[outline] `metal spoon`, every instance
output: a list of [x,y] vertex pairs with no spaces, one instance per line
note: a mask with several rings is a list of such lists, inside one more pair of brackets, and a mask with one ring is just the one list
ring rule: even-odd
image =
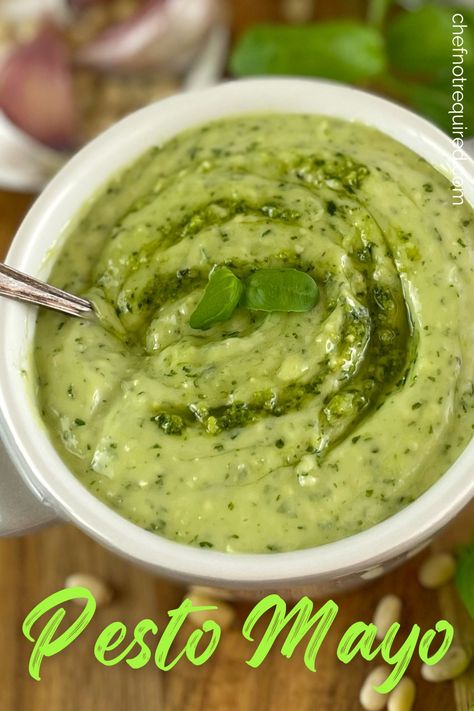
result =
[[0,296],[6,297],[39,305],[73,316],[92,317],[95,313],[94,307],[91,301],[74,295],[59,289],[0,263]]

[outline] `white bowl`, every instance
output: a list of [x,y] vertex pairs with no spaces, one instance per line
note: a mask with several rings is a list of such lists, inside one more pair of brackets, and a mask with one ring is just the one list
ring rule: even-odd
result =
[[[268,590],[297,595],[308,592],[322,595],[378,576],[426,544],[474,495],[474,478],[471,474],[474,458],[473,441],[446,474],[420,498],[396,515],[366,531],[334,543],[295,552],[272,554],[227,554],[178,544],[143,530],[116,514],[87,491],[67,468],[49,440],[29,391],[28,379],[21,374],[31,348],[36,314],[33,308],[13,302],[2,301],[0,311],[0,425],[4,442],[23,480],[44,505],[25,503],[23,487],[3,478],[0,493],[0,528],[7,532],[39,525],[54,515],[73,522],[110,549],[165,576],[257,594]],[[154,144],[165,141],[182,130],[219,117],[245,113],[268,111],[325,114],[372,125],[418,153],[451,178],[455,173],[463,179],[466,199],[474,205],[474,162],[469,158],[455,162],[452,157],[452,144],[448,137],[422,118],[381,98],[337,84],[295,79],[261,79],[223,84],[203,91],[176,96],[146,108],[121,121],[79,152],[57,175],[36,202],[16,235],[8,256],[8,264],[46,280],[53,260],[44,257],[61,245],[65,228],[87,199],[118,170]]]

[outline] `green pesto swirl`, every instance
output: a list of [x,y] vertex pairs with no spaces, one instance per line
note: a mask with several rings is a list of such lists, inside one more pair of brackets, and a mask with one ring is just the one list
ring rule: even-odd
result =
[[[135,524],[180,542],[227,551],[265,552],[303,548],[339,539],[374,525],[409,504],[443,474],[472,436],[474,351],[471,308],[474,299],[473,212],[468,205],[451,207],[449,182],[430,165],[393,140],[365,126],[317,116],[259,115],[218,121],[187,132],[147,153],[96,195],[71,228],[50,276],[52,283],[93,299],[104,317],[92,323],[44,312],[39,315],[35,344],[39,405],[51,438],[66,463],[90,491]],[[258,269],[288,267],[309,273],[319,285],[320,300],[312,310],[302,313],[267,313],[238,308],[231,318],[204,331],[193,330],[189,322],[214,266],[226,265],[243,280]]]

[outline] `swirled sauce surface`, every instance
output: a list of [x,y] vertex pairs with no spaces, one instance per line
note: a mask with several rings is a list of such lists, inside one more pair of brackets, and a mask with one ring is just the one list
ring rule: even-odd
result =
[[[265,552],[298,549],[339,539],[374,525],[412,502],[446,471],[472,437],[474,348],[472,311],[474,303],[473,211],[467,205],[452,207],[449,182],[431,166],[395,141],[365,126],[316,116],[263,114],[220,121],[194,129],[149,152],[117,177],[87,206],[71,231],[52,271],[52,283],[95,299],[104,318],[91,323],[44,312],[39,315],[35,347],[39,406],[53,441],[67,464],[89,490],[121,514],[146,529],[180,542],[227,551]],[[285,266],[307,271],[319,283],[320,302],[308,313],[265,313],[239,309],[231,319],[206,331],[193,330],[188,323],[215,264],[226,265],[243,279],[257,268]]]

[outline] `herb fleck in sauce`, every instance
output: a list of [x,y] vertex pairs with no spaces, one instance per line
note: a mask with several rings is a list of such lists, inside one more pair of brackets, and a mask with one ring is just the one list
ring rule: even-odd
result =
[[[84,322],[45,312],[39,315],[35,347],[39,406],[58,452],[89,490],[121,514],[150,531],[184,543],[215,550],[265,552],[302,548],[342,538],[379,522],[413,501],[446,471],[472,437],[474,418],[472,307],[474,296],[472,210],[467,206],[451,207],[449,182],[424,161],[389,138],[364,126],[316,116],[266,115],[221,121],[184,133],[162,147],[153,148],[100,193],[73,227],[53,269],[51,283],[96,300],[104,317],[101,322]],[[238,308],[230,320],[198,332],[188,324],[215,264],[228,266],[242,280],[259,269],[286,267],[308,272],[320,286],[320,301],[306,313],[264,313]]]

